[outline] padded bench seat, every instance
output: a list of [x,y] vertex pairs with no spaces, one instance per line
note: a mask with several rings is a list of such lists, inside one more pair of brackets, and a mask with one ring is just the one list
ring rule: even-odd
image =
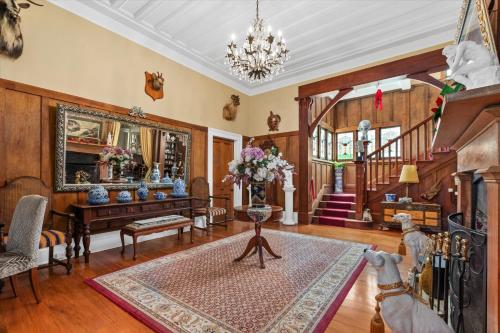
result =
[[180,215],[167,215],[169,216],[157,217],[143,220],[139,220],[125,226],[121,229],[120,234],[122,246],[122,255],[125,250],[124,236],[127,235],[132,237],[133,241],[133,249],[134,253],[133,258],[135,261],[136,257],[137,240],[138,236],[142,236],[160,232],[173,229],[178,229],[178,239],[180,239],[182,228],[186,226],[190,226],[190,240],[193,244],[193,234],[194,224],[192,220]]

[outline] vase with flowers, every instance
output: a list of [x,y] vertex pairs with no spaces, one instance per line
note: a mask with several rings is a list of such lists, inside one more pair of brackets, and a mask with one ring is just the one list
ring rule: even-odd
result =
[[121,177],[122,169],[123,165],[129,162],[134,157],[131,151],[118,146],[113,147],[107,146],[103,150],[100,154],[100,162],[106,164],[112,168],[113,173],[112,180],[119,180]]
[[276,181],[282,183],[286,176],[286,171],[289,170],[293,172],[293,165],[289,164],[286,160],[282,159],[282,154],[278,152],[277,147],[272,147],[266,154],[261,148],[252,146],[254,139],[251,139],[248,145],[243,149],[239,158],[234,160],[229,163],[229,174],[225,176],[223,181],[232,183],[240,186],[242,182],[246,184],[250,184],[251,192],[251,202],[253,207],[263,207],[266,203],[266,184]]

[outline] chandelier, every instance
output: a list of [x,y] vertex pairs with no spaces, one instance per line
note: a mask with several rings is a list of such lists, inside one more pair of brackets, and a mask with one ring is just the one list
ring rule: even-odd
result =
[[270,80],[280,73],[284,71],[283,65],[285,61],[289,59],[289,51],[286,47],[285,41],[280,30],[277,38],[272,34],[270,26],[265,30],[263,19],[259,17],[259,0],[256,0],[256,16],[253,25],[249,27],[248,32],[243,47],[239,49],[235,42],[235,35],[231,35],[231,40],[227,47],[226,59],[225,63],[229,65],[231,73],[236,76],[241,80],[244,79],[252,83],[256,83]]

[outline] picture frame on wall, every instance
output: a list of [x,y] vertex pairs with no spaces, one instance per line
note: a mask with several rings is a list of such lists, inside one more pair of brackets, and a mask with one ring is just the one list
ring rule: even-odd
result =
[[457,44],[463,41],[473,41],[479,44],[485,45],[492,53],[498,56],[489,17],[486,0],[464,0],[459,17],[455,42]]
[[68,131],[67,140],[73,142],[99,144],[101,143],[100,136],[101,138],[102,125],[103,127],[102,121],[97,120],[90,118],[76,117],[72,116],[68,116],[66,123],[66,127]]

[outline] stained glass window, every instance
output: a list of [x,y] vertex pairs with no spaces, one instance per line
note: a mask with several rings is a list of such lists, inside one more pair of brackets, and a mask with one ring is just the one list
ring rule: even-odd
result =
[[337,136],[337,160],[348,160],[353,159],[353,132],[348,132],[346,133],[338,133]]
[[320,159],[326,159],[326,130],[322,128],[320,128],[320,147],[319,149]]
[[312,142],[312,153],[313,157],[318,157],[318,127],[316,127],[313,133]]
[[[367,135],[369,143],[367,149],[367,154],[368,154],[372,153],[375,149],[376,145],[376,133],[375,129],[372,129],[368,131]],[[361,131],[358,131],[358,141],[361,137]]]
[[[391,140],[399,136],[401,132],[401,127],[399,126],[394,126],[396,127],[381,128],[380,133],[380,145],[382,146],[386,144]],[[396,153],[396,144],[394,141],[394,143],[384,150],[384,157],[394,157],[398,156],[399,158],[401,151],[401,143],[398,144],[398,150]]]
[[333,133],[329,131],[327,133],[327,159],[329,160],[333,160]]

